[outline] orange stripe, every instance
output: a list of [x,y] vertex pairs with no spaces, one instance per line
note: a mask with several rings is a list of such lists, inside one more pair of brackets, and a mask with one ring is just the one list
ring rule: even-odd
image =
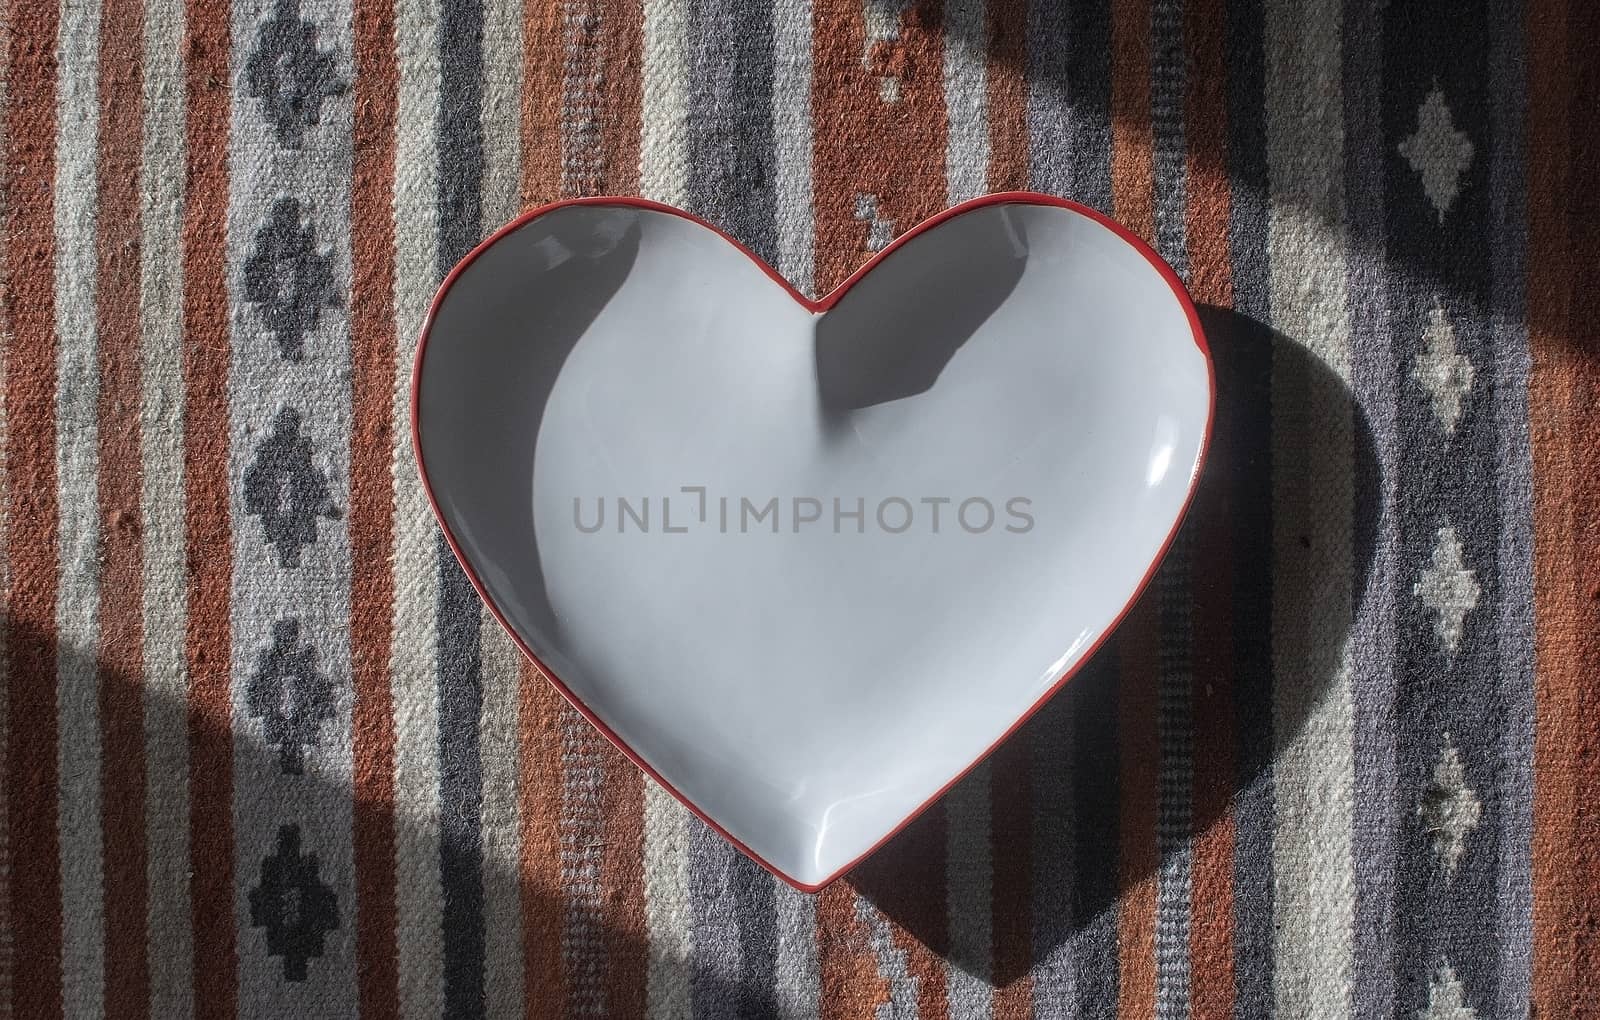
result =
[[[607,1015],[630,1020],[645,1015],[648,964],[643,865],[644,773],[596,732],[588,735],[606,757],[602,802],[605,846],[601,862],[602,878],[609,893],[604,958],[607,971]],[[642,7],[636,4],[604,6],[601,24],[601,64],[606,84],[602,92],[602,138],[606,168],[605,189],[610,194],[637,194],[639,186],[642,82]]]
[[1112,0],[1112,184],[1114,217],[1147,241],[1153,241],[1154,225],[1150,66],[1149,62],[1150,0]]
[[[1232,582],[1227,472],[1214,466],[1199,490],[1192,518],[1194,575],[1193,746],[1204,750],[1194,759],[1193,802],[1195,835],[1192,849],[1190,953],[1191,1009],[1196,1017],[1232,1016],[1235,1003],[1233,952],[1233,861],[1235,838],[1230,796],[1235,782],[1232,668]],[[1231,263],[1227,241],[1231,199],[1227,174],[1226,79],[1223,44],[1225,21],[1222,0],[1195,0],[1186,8],[1184,32],[1190,56],[1185,117],[1188,150],[1186,163],[1187,225],[1191,294],[1198,302],[1224,306],[1232,304]]]
[[561,756],[560,713],[571,710],[552,684],[530,663],[525,663],[521,676],[519,715],[521,758],[519,770],[519,801],[521,832],[525,996],[529,1020],[560,1014],[566,1004],[566,974],[560,950],[563,912],[563,893],[560,880]]
[[601,4],[600,47],[603,78],[601,125],[606,164],[605,191],[613,195],[636,195],[639,189],[642,83],[642,4]]
[[834,883],[817,895],[816,914],[820,983],[819,1020],[876,1020],[878,1004],[889,1001],[890,989],[887,981],[880,976],[874,955],[868,947],[868,932],[856,915],[856,892],[844,881]]
[[1529,11],[1528,180],[1529,249],[1528,318],[1532,366],[1529,394],[1534,470],[1536,669],[1535,802],[1532,871],[1534,900],[1532,1002],[1537,1016],[1569,1016],[1593,1006],[1593,978],[1600,968],[1600,820],[1592,793],[1600,784],[1600,695],[1591,676],[1600,656],[1600,569],[1592,553],[1600,546],[1600,426],[1592,411],[1600,400],[1600,299],[1582,277],[1600,239],[1595,222],[1600,156],[1589,121],[1600,95],[1592,53],[1600,15],[1591,3],[1535,0]]
[[522,145],[523,159],[521,195],[524,208],[553,201],[560,197],[562,142],[559,117],[563,93],[563,45],[562,0],[527,0],[524,21],[524,83],[522,97]]
[[[529,1020],[563,1013],[567,1004],[568,975],[561,951],[564,904],[560,862],[560,825],[562,802],[562,744],[560,728],[561,713],[572,710],[546,677],[528,661],[523,663],[519,694],[519,801],[525,997]],[[563,3],[559,0],[529,0],[524,10],[524,76],[522,118],[522,197],[525,207],[561,198],[563,150],[560,113],[565,81]]]
[[234,1016],[237,991],[233,876],[230,599],[232,552],[228,498],[229,378],[230,339],[226,271],[226,235],[230,101],[228,7],[203,0],[187,0],[188,169],[184,225],[184,367],[186,394],[185,463],[189,607],[186,651],[189,671],[191,847],[195,1009],[197,1018]]
[[1154,948],[1156,888],[1158,858],[1156,836],[1160,750],[1156,734],[1158,675],[1156,653],[1158,642],[1158,592],[1149,590],[1129,613],[1119,630],[1118,646],[1121,669],[1119,734],[1121,742],[1120,908],[1118,922],[1119,989],[1119,1017],[1141,1020],[1154,1015],[1156,978]]
[[[897,948],[904,954],[908,972],[916,980],[918,1016],[936,1018],[947,1014],[946,962],[949,940],[949,914],[946,895],[948,830],[944,811],[934,809],[917,818],[886,845],[864,860],[845,881],[887,918]],[[876,974],[875,953],[867,950]]]
[[140,407],[140,210],[137,186],[141,161],[143,5],[139,0],[106,0],[102,20],[117,30],[100,33],[100,143],[97,250],[99,367],[101,380],[98,414],[102,574],[99,595],[99,640],[105,936],[105,990],[107,1015],[140,1018],[149,1014],[144,738],[142,697],[143,651]]
[[58,544],[55,410],[57,345],[54,327],[54,244],[52,186],[55,178],[57,4],[14,1],[5,15],[10,35],[7,122],[6,297],[13,332],[5,360],[9,583],[5,604],[8,714],[7,781],[11,918],[29,927],[14,943],[14,1014],[19,1017],[52,1020],[61,1016],[61,900],[57,810],[57,658],[55,628]]
[[352,436],[350,473],[351,609],[353,788],[353,845],[356,886],[356,944],[360,1010],[364,1016],[390,1016],[398,1012],[398,963],[394,808],[395,730],[388,667],[392,634],[393,489],[390,463],[393,435],[392,390],[395,371],[393,186],[395,170],[398,68],[396,62],[392,0],[379,0],[353,9],[356,60],[352,199]]
[[1028,12],[1026,0],[990,0],[987,10],[988,28],[987,104],[990,133],[990,156],[987,187],[990,192],[1025,189],[1029,183],[1029,136],[1027,124],[1027,40]]
[[[943,41],[936,6],[912,5],[900,16],[897,38],[880,42],[869,51],[863,0],[815,0],[813,27],[814,189],[817,257],[815,283],[819,293],[832,289],[869,258],[869,225],[856,217],[859,196],[871,195],[880,217],[892,221],[894,234],[902,232],[945,207],[947,125],[943,78]],[[869,1003],[888,1002],[889,987],[878,979],[876,961],[841,882],[824,892],[818,915],[822,993],[825,1017],[873,1016]],[[918,983],[920,1015],[933,1018],[945,1013],[945,963],[917,929],[937,927],[940,942],[946,929],[943,835],[920,856],[919,865],[929,868],[927,880],[913,883],[924,900],[919,913],[933,915],[911,922],[919,911],[890,910],[906,918],[911,931],[896,927],[896,938]],[[936,808],[906,831],[943,832],[943,811]],[[872,869],[895,857],[892,847],[884,847],[851,881],[871,882]],[[898,89],[895,102],[883,99],[886,79]]]
[[[912,6],[901,16],[898,41],[879,43],[868,58],[862,0],[817,0],[814,13],[814,177],[817,241],[816,285],[822,293],[833,288],[868,258],[868,225],[856,217],[858,195],[874,195],[880,216],[892,221],[897,234],[941,210],[945,203],[946,116],[943,83],[941,31],[928,7]],[[898,83],[899,101],[883,102],[879,92],[887,78]]]

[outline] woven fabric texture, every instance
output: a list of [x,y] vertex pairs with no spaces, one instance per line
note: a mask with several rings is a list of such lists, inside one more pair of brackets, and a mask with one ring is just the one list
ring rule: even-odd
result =
[[[1600,344],[1590,272],[1600,233],[1600,4],[1581,0],[377,0],[6,0],[0,43],[0,337],[0,567],[5,587],[0,712],[0,1018],[375,1017],[817,1018],[1562,1017],[1600,1013]],[[569,195],[639,194],[690,209],[745,243],[805,292],[824,293],[909,226],[959,200],[1016,187],[1055,193],[1104,210],[1150,241],[1190,285],[1216,356],[1215,444],[1192,513],[1150,590],[1094,662],[998,752],[883,850],[816,897],[775,882],[646,780],[552,691],[489,618],[435,528],[408,449],[409,364],[428,301],[449,267],[518,210]]]

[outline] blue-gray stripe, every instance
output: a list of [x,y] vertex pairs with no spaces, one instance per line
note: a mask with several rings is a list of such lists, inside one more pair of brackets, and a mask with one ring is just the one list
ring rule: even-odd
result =
[[1090,0],[1065,4],[1050,0],[1031,0],[1029,11],[1028,42],[1028,112],[1030,176],[1033,188],[1067,197],[1106,212],[1111,210],[1110,19],[1108,0]]
[[[772,5],[731,0],[690,0],[686,35],[689,41],[689,209],[725,230],[772,265],[778,258],[775,185],[777,180],[773,103],[774,66]],[[696,1017],[733,1018],[776,1016],[776,879],[697,820],[690,822],[690,887],[695,965],[691,977],[691,996]]]
[[[482,615],[478,598],[441,536],[437,545],[439,576],[437,621],[438,647],[441,862],[444,1010],[447,1017],[478,1017],[484,1014],[484,932],[481,823],[482,785],[478,721],[482,706],[480,628]],[[455,0],[442,5],[439,29],[440,66],[438,216],[438,270],[441,277],[480,240],[482,230],[481,189],[484,172],[482,122],[482,0]]]
[[[1157,582],[1160,621],[1157,731],[1161,755],[1157,828],[1158,865],[1155,920],[1156,1016],[1162,1020],[1181,1020],[1189,1015],[1189,946],[1192,870],[1192,673],[1190,667],[1190,531],[1186,528],[1179,534],[1168,553]],[[1184,113],[1185,71],[1182,0],[1154,0],[1150,24],[1155,235],[1157,251],[1183,279],[1188,279]]]
[[[1114,636],[1035,719],[1032,769],[1033,779],[1033,1008],[1040,1019],[1115,1015],[1119,989],[1116,895],[1119,834],[1116,676],[1117,650]],[[1030,184],[1035,190],[1066,196],[1107,213],[1111,210],[1110,20],[1107,0],[1063,4],[1048,0],[1033,0],[1029,3],[1027,61]]]
[[[1385,244],[1392,269],[1391,305],[1402,437],[1399,530],[1402,591],[1397,608],[1398,644],[1396,704],[1400,825],[1396,839],[1395,958],[1397,975],[1395,1011],[1411,1014],[1428,1006],[1431,984],[1446,964],[1455,973],[1469,1006],[1486,1013],[1499,999],[1498,867],[1502,761],[1501,660],[1493,608],[1504,597],[1499,584],[1500,504],[1483,480],[1497,478],[1500,438],[1493,395],[1509,381],[1502,378],[1486,313],[1489,299],[1489,66],[1484,4],[1429,1],[1385,9],[1384,60]],[[1474,149],[1453,201],[1440,213],[1399,146],[1418,129],[1419,108],[1436,88],[1443,94],[1455,130],[1466,134]],[[1436,614],[1410,588],[1429,567],[1445,526],[1453,528],[1480,593],[1453,653],[1436,634]],[[1419,809],[1447,744],[1457,748],[1467,790],[1481,802],[1481,818],[1465,837],[1462,856],[1452,870],[1440,859]],[[1428,350],[1427,326],[1437,300],[1452,320],[1458,352],[1470,360],[1476,373],[1452,435],[1436,418],[1430,395],[1411,374],[1418,356]],[[1425,29],[1443,17],[1457,28],[1446,36]]]
[[1499,3],[1489,5],[1490,229],[1494,238],[1491,259],[1491,325],[1497,361],[1493,399],[1499,437],[1497,491],[1502,510],[1497,559],[1501,595],[1493,607],[1500,636],[1501,775],[1498,913],[1501,976],[1497,1015],[1516,1018],[1528,1014],[1531,981],[1532,935],[1531,839],[1533,822],[1534,664],[1532,477],[1527,384],[1532,367],[1525,320],[1526,240],[1524,114],[1526,101],[1524,23],[1519,4]]
[[1395,602],[1398,593],[1395,496],[1398,485],[1396,382],[1386,308],[1388,298],[1383,253],[1383,142],[1381,116],[1382,18],[1379,0],[1346,0],[1342,76],[1346,155],[1345,198],[1349,230],[1357,255],[1348,261],[1348,296],[1351,336],[1351,380],[1356,406],[1355,506],[1359,512],[1353,538],[1355,562],[1369,566],[1355,574],[1358,585],[1352,646],[1354,804],[1351,836],[1355,894],[1351,1002],[1357,1016],[1387,1016],[1393,1014],[1393,916],[1394,906],[1393,833],[1398,822],[1395,780]]
[[[1235,1005],[1239,1016],[1270,1017],[1274,1012],[1273,864],[1274,796],[1271,757],[1274,743],[1270,627],[1273,588],[1269,555],[1236,556],[1233,647],[1238,783],[1235,801],[1234,930]],[[1231,195],[1228,231],[1235,311],[1255,325],[1270,321],[1266,200],[1269,188],[1266,158],[1263,14],[1260,0],[1240,0],[1226,4],[1228,160]],[[1271,352],[1264,327],[1257,326],[1253,343],[1212,346],[1215,359],[1226,359],[1234,381],[1233,416],[1238,428],[1233,457],[1239,466],[1232,505],[1232,549],[1261,551],[1273,531],[1271,507]]]

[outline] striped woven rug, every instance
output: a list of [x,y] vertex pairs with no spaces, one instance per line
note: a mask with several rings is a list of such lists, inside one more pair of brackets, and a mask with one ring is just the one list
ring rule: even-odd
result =
[[[1599,5],[1580,0],[643,0],[243,0],[6,0],[0,43],[3,388],[0,1017],[767,1017],[880,1020],[987,1017],[1562,1017],[1600,1013],[1600,417],[1600,289],[1579,280],[1600,250]],[[822,293],[917,220],[979,193],[1027,186],[1103,208],[1157,245],[1202,305],[1220,382],[1216,443],[1197,503],[1156,583],[1103,654],[986,764],[856,873],[812,898],[782,886],[690,817],[567,709],[489,619],[440,539],[414,472],[406,427],[410,357],[428,299],[451,264],[518,209],[568,195],[641,194],[685,207],[733,233],[804,290]]]

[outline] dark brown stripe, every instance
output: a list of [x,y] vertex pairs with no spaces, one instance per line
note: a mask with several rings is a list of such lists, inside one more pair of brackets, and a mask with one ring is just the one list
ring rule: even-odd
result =
[[[604,961],[608,972],[606,1014],[624,1020],[645,1017],[648,963],[643,866],[644,773],[597,734],[590,735],[607,759],[601,796],[605,846],[601,863],[602,879],[610,894],[606,916]],[[632,195],[639,190],[642,81],[642,5],[617,4],[604,7],[600,29],[601,60],[606,84],[603,91],[601,135],[606,160],[605,187],[609,194]]]
[[1600,28],[1600,6],[1580,0],[1534,0],[1529,9],[1528,188],[1529,246],[1528,314],[1532,367],[1529,396],[1534,467],[1535,599],[1537,637],[1535,771],[1537,777],[1532,858],[1534,940],[1532,1006],[1536,1017],[1577,1015],[1593,1006],[1593,980],[1600,963],[1600,813],[1593,798],[1600,781],[1600,689],[1593,681],[1594,664],[1600,661],[1600,565],[1593,553],[1600,545],[1600,427],[1593,410],[1600,402],[1600,293],[1583,278],[1600,241],[1596,188],[1600,188],[1600,150],[1590,121],[1600,98],[1600,81],[1592,50]]
[[139,195],[142,130],[143,3],[139,0],[105,0],[100,38],[100,143],[97,246],[98,326],[100,384],[98,418],[101,555],[99,666],[102,755],[102,813],[105,938],[105,1002],[107,1017],[143,1018],[149,1014],[144,736],[142,699],[143,639],[141,409],[140,224]]
[[[567,1007],[569,975],[561,950],[565,897],[561,882],[560,826],[562,802],[561,717],[570,708],[548,679],[529,662],[521,670],[519,698],[519,800],[524,977],[528,1019],[534,1020]],[[563,0],[528,0],[524,12],[524,73],[522,119],[522,198],[525,208],[561,198],[563,149],[560,112],[565,83]]]
[[[1206,1017],[1234,1014],[1233,917],[1234,824],[1230,802],[1235,781],[1232,627],[1231,519],[1226,480],[1233,472],[1214,464],[1202,482],[1188,525],[1193,531],[1193,685],[1191,699],[1195,749],[1192,798],[1194,826],[1191,873],[1190,990],[1192,1015]],[[1190,292],[1197,302],[1225,307],[1233,304],[1228,235],[1231,198],[1227,167],[1226,69],[1223,48],[1225,21],[1222,0],[1191,0],[1186,9],[1184,34],[1189,56],[1185,109],[1187,234]]]
[[602,804],[605,828],[602,876],[609,893],[606,930],[608,986],[607,1015],[628,1020],[645,1016],[648,962],[648,937],[645,925],[643,815],[643,773],[621,753],[608,745]]
[[203,0],[186,2],[187,174],[183,232],[184,260],[184,370],[186,394],[185,463],[189,610],[186,648],[189,679],[191,850],[195,1017],[233,1017],[237,993],[233,860],[231,700],[230,693],[232,547],[228,498],[229,388],[230,337],[226,272],[226,231],[230,102],[228,7]]
[[1155,956],[1158,784],[1161,751],[1157,740],[1159,593],[1151,590],[1133,607],[1118,630],[1121,673],[1119,732],[1121,736],[1120,763],[1121,816],[1120,821],[1120,906],[1118,922],[1119,978],[1119,1016],[1131,1020],[1154,1017],[1156,981]]
[[1028,12],[1027,0],[990,0],[986,10],[988,25],[987,103],[990,146],[987,190],[993,192],[1025,189],[1029,182],[1028,86],[1026,81]]
[[606,162],[605,183],[606,193],[614,195],[636,195],[639,189],[643,60],[642,50],[643,4],[602,4],[600,43],[604,83],[602,89],[601,130]]
[[1153,166],[1149,47],[1150,25],[1150,0],[1112,0],[1112,170],[1113,216],[1147,241],[1154,241]]
[[519,714],[519,810],[521,826],[521,867],[525,995],[529,1020],[543,1017],[567,1004],[567,975],[561,950],[564,895],[560,882],[561,754],[560,718],[569,709],[559,692],[530,662],[521,671]]
[[58,827],[56,610],[58,545],[55,412],[57,344],[55,332],[53,203],[58,14],[57,4],[14,1],[6,12],[9,47],[6,169],[9,175],[5,254],[6,305],[13,332],[5,358],[9,585],[4,603],[8,665],[7,826],[11,841],[10,917],[28,930],[14,939],[14,1016],[50,1020],[61,1016],[62,916]]
[[377,0],[352,10],[356,68],[352,196],[352,423],[350,501],[351,611],[353,786],[353,845],[356,886],[356,943],[360,1010],[364,1016],[390,1016],[398,1012],[398,968],[394,798],[395,732],[389,672],[393,589],[393,488],[391,470],[396,339],[393,314],[395,275],[393,213],[398,78],[393,0]]
[[524,208],[553,201],[561,197],[562,161],[563,156],[560,116],[564,77],[564,43],[563,0],[527,0],[524,21],[524,78],[521,116],[523,161],[521,197]]

